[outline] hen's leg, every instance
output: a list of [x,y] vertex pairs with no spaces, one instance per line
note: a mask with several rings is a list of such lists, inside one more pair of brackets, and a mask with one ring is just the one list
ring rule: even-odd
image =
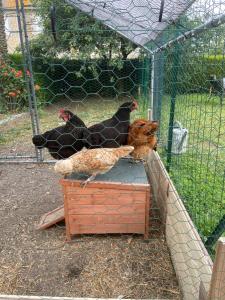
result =
[[97,174],[92,174],[88,179],[81,183],[81,185],[84,189],[88,183],[89,182],[95,179],[95,178]]

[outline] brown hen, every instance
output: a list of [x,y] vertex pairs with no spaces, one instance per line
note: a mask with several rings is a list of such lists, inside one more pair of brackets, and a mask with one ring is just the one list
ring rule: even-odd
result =
[[59,161],[55,164],[54,168],[55,172],[59,173],[63,175],[68,175],[74,172],[77,173],[81,173],[91,175],[83,184],[85,186],[87,183],[95,178],[97,174],[103,174],[109,171],[121,157],[127,156],[129,154],[135,149],[131,146],[123,146],[119,148],[107,148],[85,149],[79,152],[64,160]]
[[158,122],[156,121],[150,121],[143,119],[140,119],[136,120],[130,125],[128,137],[128,145],[130,145],[134,147],[134,149],[131,155],[134,159],[146,159],[150,150],[156,150],[157,141],[156,132],[158,128]]

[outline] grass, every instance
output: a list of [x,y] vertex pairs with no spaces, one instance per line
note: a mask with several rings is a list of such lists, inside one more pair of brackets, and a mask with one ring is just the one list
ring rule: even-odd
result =
[[[170,174],[185,205],[204,240],[206,239],[218,223],[220,219],[225,213],[225,172],[224,168],[225,164],[225,140],[224,136],[225,130],[225,103],[220,107],[219,97],[210,97],[205,94],[189,94],[185,95],[179,95],[176,100],[175,120],[180,121],[184,127],[189,130],[188,150],[185,154],[177,155],[173,155],[170,168]],[[161,156],[166,163],[166,155],[165,146],[167,142],[169,118],[169,107],[170,99],[166,95],[163,100],[161,124]]]
[[0,125],[0,145],[2,146],[7,145],[15,141],[20,140],[27,139],[32,133],[32,128],[29,116],[23,116],[25,117],[21,117],[21,119],[12,121],[7,123],[8,124]]
[[[43,132],[50,129],[61,125],[62,123],[58,116],[58,111],[60,107],[63,107],[69,109],[75,113],[89,126],[103,120],[111,117],[115,112],[120,104],[128,100],[114,101],[110,99],[99,99],[94,98],[83,102],[72,102],[68,103],[63,99],[59,102],[55,104],[50,105],[47,107],[39,109],[40,126],[41,132]],[[14,122],[10,122],[4,126],[0,126],[0,145],[6,145],[14,142],[18,140],[31,140],[32,134],[32,128],[30,118],[31,117],[27,114],[28,115]],[[131,120],[138,118],[147,118],[147,112],[146,108],[147,104],[145,100],[140,98],[139,105],[139,110],[134,112],[131,116]],[[7,118],[9,115],[5,115],[1,114],[1,119]]]

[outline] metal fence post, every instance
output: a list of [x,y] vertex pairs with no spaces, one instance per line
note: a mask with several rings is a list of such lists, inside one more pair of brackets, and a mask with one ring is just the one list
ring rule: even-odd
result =
[[171,77],[172,83],[171,92],[170,109],[169,126],[168,131],[168,135],[167,154],[167,163],[166,167],[168,172],[169,172],[171,163],[172,155],[172,149],[173,131],[173,127],[175,111],[176,98],[177,94],[177,82],[179,63],[179,57],[180,53],[179,48],[180,48],[178,44],[176,44],[174,50],[172,54],[172,79]]
[[213,250],[213,247],[216,242],[220,236],[224,233],[225,229],[225,214],[221,219],[218,224],[213,231],[209,236],[205,243],[205,245],[210,254],[212,254]]
[[[26,18],[23,0],[16,0],[17,17],[19,30],[20,34],[20,42],[21,40],[22,51],[25,63],[24,67],[28,93],[28,97],[32,126],[33,134],[39,134],[40,132],[39,120],[38,116],[37,105],[37,101],[35,93],[34,81],[32,68],[32,64],[29,46],[29,42],[26,23]],[[42,154],[42,151],[37,149],[35,149],[38,162],[43,160]],[[24,33],[24,38],[23,40],[22,30]],[[29,75],[28,77],[27,71],[29,71]],[[21,20],[21,16],[22,18],[22,23]]]
[[[161,115],[161,110],[163,97],[164,79],[164,55],[163,51],[158,53],[154,54],[154,77],[152,82],[153,86],[153,120],[157,120],[160,125]],[[160,136],[160,127],[156,135]]]

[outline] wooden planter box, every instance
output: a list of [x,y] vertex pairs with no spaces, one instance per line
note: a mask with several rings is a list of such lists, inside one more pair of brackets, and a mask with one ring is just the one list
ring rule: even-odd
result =
[[148,237],[149,219],[150,185],[149,186],[145,171],[142,163],[134,164],[127,159],[121,159],[115,167],[106,174],[97,176],[95,181],[91,182],[84,188],[79,185],[86,177],[77,175],[70,176],[69,178],[60,180],[61,185],[63,186],[66,229],[67,240],[71,240],[71,236],[75,234],[95,234],[118,233],[132,233],[143,234],[146,239]]

